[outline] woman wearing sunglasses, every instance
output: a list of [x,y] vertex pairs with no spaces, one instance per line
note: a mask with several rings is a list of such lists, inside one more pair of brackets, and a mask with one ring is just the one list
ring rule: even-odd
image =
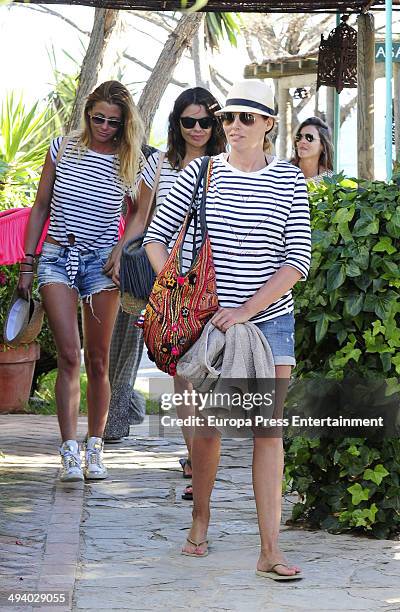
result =
[[[284,387],[295,364],[293,300],[291,290],[297,281],[307,278],[310,260],[310,224],[306,184],[301,171],[294,166],[272,155],[268,136],[275,124],[274,98],[271,89],[261,81],[247,80],[235,84],[229,93],[225,108],[216,113],[221,118],[230,151],[213,157],[213,164],[206,202],[206,219],[212,249],[220,308],[212,319],[213,324],[224,333],[235,324],[250,321],[257,325],[268,341],[273,354],[276,379],[282,379],[280,387]],[[256,570],[261,575],[280,580],[299,578],[299,567],[288,565],[278,545],[281,510],[281,492],[283,468],[283,440],[276,433],[270,437],[258,436],[254,430],[253,481],[261,540],[261,551]],[[210,500],[220,456],[220,435],[214,427],[196,428],[192,448],[193,476],[193,523],[181,553],[200,558],[208,553],[207,534],[210,516]],[[167,246],[172,236],[182,226],[202,160],[196,159],[182,172],[150,225],[145,241],[147,253],[156,273],[161,270],[168,256]]]
[[[215,112],[221,107],[215,97],[206,89],[199,87],[184,90],[176,100],[169,117],[167,150],[162,164],[155,201],[157,211],[182,171],[191,161],[204,155],[216,155],[225,150],[226,140],[220,121],[216,119]],[[155,179],[158,164],[160,157],[160,152],[156,152],[148,158],[147,162],[142,172],[142,180],[136,215],[132,218],[132,222],[127,224],[121,244],[139,234],[143,231],[148,204]],[[180,460],[184,478],[191,478],[192,474],[191,463],[191,449],[193,433],[193,427],[183,427],[182,431],[187,448],[188,456]],[[181,393],[190,388],[186,382],[178,376],[174,378],[175,393]],[[182,408],[177,408],[179,418],[183,418],[194,414],[194,409],[190,406]],[[192,486],[188,485],[185,489],[182,498],[188,500],[192,500]],[[118,282],[119,265],[117,260],[114,264],[114,279]],[[172,241],[177,236],[171,236]]]
[[[45,161],[34,206],[30,216],[25,243],[25,258],[21,266],[19,292],[26,297],[32,286],[35,250],[46,220],[50,214],[50,224],[38,266],[38,284],[57,348],[58,369],[56,387],[56,400],[62,443],[60,450],[62,464],[60,478],[68,482],[86,479],[104,479],[108,475],[102,460],[102,438],[110,400],[108,369],[110,341],[119,302],[117,287],[103,272],[103,267],[118,238],[119,219],[125,194],[133,192],[138,169],[143,132],[142,124],[130,94],[122,84],[116,81],[108,81],[99,86],[89,95],[84,109],[83,126],[79,133],[53,139]],[[78,324],[78,302],[82,299],[82,313],[85,363],[87,372],[88,438],[86,446],[84,471],[82,469],[77,434],[77,421],[80,399],[80,340]]]
[[321,182],[325,176],[333,176],[333,147],[330,130],[327,124],[317,117],[310,117],[301,123],[296,131],[294,142],[294,158],[290,161],[301,169],[307,181]]

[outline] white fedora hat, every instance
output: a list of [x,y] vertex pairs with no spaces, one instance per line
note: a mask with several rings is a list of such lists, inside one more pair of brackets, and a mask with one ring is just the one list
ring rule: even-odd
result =
[[34,341],[40,332],[43,324],[44,311],[41,302],[30,297],[26,300],[18,296],[16,290],[12,297],[4,325],[4,330],[3,334],[5,342],[12,347],[16,347],[22,344],[28,344]]
[[254,79],[247,79],[235,83],[228,93],[225,107],[220,110],[215,112],[217,116],[227,112],[249,112],[259,114],[277,119],[277,114],[274,109],[275,107],[273,91],[271,87],[262,81]]

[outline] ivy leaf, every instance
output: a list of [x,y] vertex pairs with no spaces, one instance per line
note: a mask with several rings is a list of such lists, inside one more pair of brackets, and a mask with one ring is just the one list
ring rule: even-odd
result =
[[380,354],[380,358],[382,365],[383,370],[385,373],[390,371],[392,366],[392,357],[390,353],[386,352]]
[[353,317],[358,315],[361,311],[363,307],[365,296],[362,292],[358,294],[353,294],[348,296],[344,301],[346,310],[349,315]]
[[353,237],[361,237],[368,236],[372,234],[377,234],[379,231],[379,219],[375,218],[372,222],[367,219],[362,217],[362,218],[358,219],[353,228],[352,233]]
[[399,273],[399,265],[397,265],[393,262],[385,259],[382,262],[383,267],[386,272],[395,276],[396,277],[398,277]]
[[361,270],[357,264],[353,261],[352,260],[347,263],[346,270],[347,276],[352,277],[356,277],[360,275],[361,275]]
[[364,489],[358,482],[350,487],[347,488],[347,490],[352,496],[352,504],[355,506],[364,501],[368,500],[370,492],[371,491],[367,488]]
[[394,292],[389,292],[389,291],[384,294],[368,294],[365,299],[364,304],[364,311],[369,312],[374,312],[381,320],[385,320],[389,315],[394,302],[397,296]]
[[341,286],[344,282],[346,278],[346,266],[342,263],[337,262],[332,265],[328,271],[327,276],[327,291],[329,292],[333,291]]
[[355,278],[354,282],[357,287],[363,291],[366,291],[370,285],[371,285],[373,280],[369,274],[365,273],[360,276]]
[[372,250],[375,252],[385,252],[390,255],[397,252],[397,249],[393,246],[392,241],[392,239],[388,236],[383,236],[385,237],[381,237],[379,241],[374,246]]
[[385,477],[389,475],[389,473],[382,464],[378,464],[373,470],[369,468],[364,472],[363,477],[366,480],[370,480],[379,486]]
[[361,244],[362,245],[354,245],[352,258],[355,264],[359,266],[363,270],[368,270],[370,254],[369,249],[365,245]]
[[386,225],[387,233],[388,231],[389,235],[395,238],[400,238],[400,211],[399,206],[396,211],[390,216],[390,220],[389,221]]
[[328,330],[329,324],[329,320],[324,312],[323,312],[317,322],[315,329],[315,337],[317,344],[322,341],[322,340],[325,336]]
[[337,223],[338,224],[342,223],[346,223],[352,220],[354,215],[355,209],[354,205],[349,208],[345,208],[345,207],[339,209],[335,214],[332,220],[333,223]]

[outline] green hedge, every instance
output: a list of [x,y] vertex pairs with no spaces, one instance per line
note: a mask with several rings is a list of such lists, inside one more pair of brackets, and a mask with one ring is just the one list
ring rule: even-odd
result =
[[[298,284],[295,289],[296,318],[297,376],[342,379],[354,374],[366,378],[380,377],[387,380],[392,392],[399,391],[400,354],[400,192],[396,184],[348,180],[340,176],[327,180],[310,193],[313,249],[311,272],[307,282]],[[400,531],[400,442],[396,439],[377,441],[350,438],[330,439],[299,437],[285,442],[286,452],[285,476],[287,488],[299,492],[300,500],[293,508],[293,520],[303,519],[313,525],[337,532],[354,529],[383,538]]]

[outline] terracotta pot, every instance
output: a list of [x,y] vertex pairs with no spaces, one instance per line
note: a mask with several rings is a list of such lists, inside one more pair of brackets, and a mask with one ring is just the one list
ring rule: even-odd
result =
[[35,364],[40,355],[40,347],[38,343],[32,343],[28,345],[22,345],[16,348],[11,348],[5,345],[0,344],[0,413],[18,412],[22,412],[26,409],[29,399]]

